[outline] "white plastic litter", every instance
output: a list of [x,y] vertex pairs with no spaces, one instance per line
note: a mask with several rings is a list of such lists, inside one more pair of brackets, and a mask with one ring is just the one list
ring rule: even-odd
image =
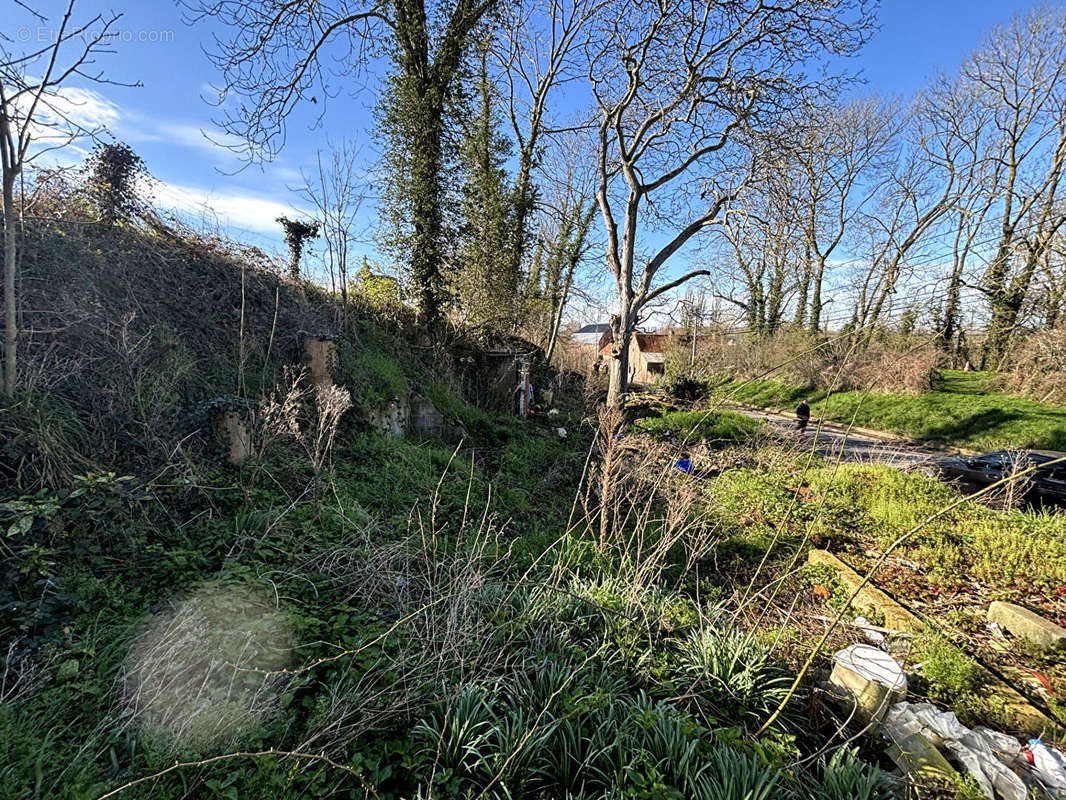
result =
[[835,662],[866,679],[877,683],[892,691],[905,692],[907,687],[906,674],[901,665],[889,654],[875,647],[863,644],[853,644],[837,652],[834,656]]
[[975,726],[972,731],[977,734],[988,744],[995,755],[1006,764],[1010,764],[1018,760],[1021,750],[1020,742],[1012,736],[981,726]]
[[989,800],[1026,800],[1027,792],[1025,784],[1020,777],[1008,768],[1021,751],[1021,744],[1007,735],[982,728],[972,730],[963,725],[954,713],[940,710],[933,704],[900,702],[894,705],[885,716],[883,731],[892,742],[899,742],[911,734],[920,733],[952,754],[955,758],[976,781]]
[[563,427],[556,428],[556,432],[559,438],[563,439],[567,438],[567,430]]
[[554,408],[553,408],[548,411],[548,415],[551,416],[555,416],[559,414],[560,413],[558,409]]
[[867,640],[878,645],[885,643],[886,637],[882,632],[871,626],[869,622],[864,617],[860,616],[853,619],[853,625],[860,629]]
[[[1039,779],[1046,787],[1058,790],[1066,790],[1066,756],[1061,752],[1037,739],[1033,739],[1029,741],[1028,749],[1032,756],[1033,769]],[[1061,797],[1066,797],[1061,791],[1056,793]]]

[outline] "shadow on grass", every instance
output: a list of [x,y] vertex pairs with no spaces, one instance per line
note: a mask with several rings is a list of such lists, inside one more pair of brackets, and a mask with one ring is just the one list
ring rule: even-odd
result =
[[984,434],[989,434],[999,428],[1023,417],[1019,411],[1007,411],[1000,409],[994,409],[975,412],[952,422],[926,428],[922,431],[921,438],[947,442],[969,440]]
[[991,409],[973,413],[956,421],[926,428],[920,433],[920,438],[949,443],[963,441],[976,442],[986,436],[992,439],[1009,437],[1015,439],[1015,447],[1057,450],[1066,450],[1066,427],[1045,428],[1037,432],[1033,431],[1034,440],[1026,441],[1018,438],[1019,431],[1011,430],[1012,423],[1023,421],[1034,421],[1034,415],[1030,412],[1016,410]]

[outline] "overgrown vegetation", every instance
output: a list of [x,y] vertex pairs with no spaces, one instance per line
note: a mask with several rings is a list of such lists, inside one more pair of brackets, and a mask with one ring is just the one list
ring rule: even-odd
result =
[[[130,796],[323,796],[340,791],[379,797],[443,796],[704,797],[765,796],[788,784],[805,797],[824,797],[837,772],[795,766],[794,757],[818,745],[795,726],[806,693],[789,694],[789,662],[756,630],[724,609],[722,591],[707,596],[697,570],[714,555],[719,531],[689,480],[655,478],[669,448],[657,434],[683,435],[693,422],[707,455],[727,443],[751,453],[752,422],[727,412],[711,420],[669,414],[619,442],[593,422],[560,415],[525,424],[469,401],[480,377],[437,349],[417,347],[388,316],[366,305],[346,332],[333,299],[313,287],[282,281],[268,261],[151,218],[110,230],[49,225],[29,229],[35,246],[25,274],[71,291],[37,297],[42,312],[56,320],[94,320],[26,337],[26,399],[5,409],[1,624],[7,649],[0,698],[0,759],[4,786],[15,796],[98,797],[117,789]],[[363,420],[415,394],[433,401],[449,428],[442,438],[390,438]],[[303,343],[310,339],[338,348],[333,388],[308,383]],[[616,459],[605,485],[587,465],[589,448],[631,448],[646,441],[647,466]],[[212,424],[232,413],[248,427],[248,456],[232,467]],[[606,529],[592,487],[605,487],[613,500]],[[787,712],[761,738],[751,735],[783,703]],[[180,269],[183,300],[169,299],[165,281]],[[216,299],[216,291],[242,298],[237,310]],[[650,508],[665,522],[640,521]],[[876,774],[857,761],[855,775]]]
[[[1066,666],[1025,646],[1006,647],[983,617],[990,598],[1014,599],[1062,623],[1066,517],[964,502],[950,486],[890,467],[834,464],[737,412],[673,406],[723,399],[786,407],[809,395],[815,416],[971,446],[1066,446],[1066,411],[999,393],[1002,388],[1056,400],[1062,382],[1055,327],[1063,305],[1060,183],[1066,151],[1061,103],[1062,10],[1042,8],[1011,24],[908,108],[874,98],[842,102],[836,57],[858,53],[876,24],[865,0],[690,4],[581,1],[530,7],[487,0],[389,0],[362,11],[325,0],[184,0],[185,9],[230,29],[215,39],[225,128],[252,162],[277,156],[296,104],[331,99],[371,53],[390,69],[377,97],[377,242],[403,280],[349,263],[363,191],[355,144],[348,140],[303,188],[317,219],[281,217],[287,261],[164,218],[146,202],[144,164],[126,145],[100,145],[83,171],[40,170],[16,205],[15,181],[49,141],[69,143],[85,133],[62,82],[102,54],[117,15],[69,28],[73,1],[48,46],[0,57],[6,399],[0,417],[0,792],[22,798],[373,798],[877,800],[891,796],[877,745],[822,686],[833,650],[875,635],[887,620],[830,568],[803,566],[812,547],[828,547],[913,608],[929,627],[915,637],[884,631],[911,674],[910,692],[1017,735],[1030,732],[993,693],[983,659],[1038,679],[1051,713],[1059,713]],[[736,266],[736,290],[720,296],[743,310],[748,330],[703,327],[704,302],[685,301],[688,336],[665,366],[674,396],[626,397],[631,337],[675,288],[712,270],[671,271],[668,262],[700,240],[723,247],[699,263]],[[599,215],[618,307],[610,318],[606,405],[579,372],[561,376],[549,363],[586,252]],[[972,355],[961,321],[964,288],[988,298],[982,361],[1001,367],[1017,351],[1015,374],[996,378],[944,371]],[[930,318],[900,294],[926,248],[952,267]],[[1002,103],[1022,73],[1036,75],[1049,94],[1003,125]],[[836,262],[858,277],[844,317],[827,317]],[[306,246],[322,229],[330,287],[302,279]],[[588,107],[557,108],[553,88],[578,82]],[[515,418],[531,375],[535,413]],[[995,228],[995,252],[980,253],[979,231]],[[645,224],[666,235],[643,254]],[[1020,337],[1038,317],[1049,332]]]

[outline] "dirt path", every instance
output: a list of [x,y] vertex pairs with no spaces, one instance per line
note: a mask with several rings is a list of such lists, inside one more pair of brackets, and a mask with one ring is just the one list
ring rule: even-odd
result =
[[805,433],[798,433],[794,416],[775,412],[738,406],[735,410],[751,418],[767,422],[781,435],[798,443],[802,442],[809,446],[813,445],[818,452],[828,458],[857,463],[883,463],[895,466],[913,466],[943,455],[944,451],[919,446],[899,437],[867,430],[848,432],[847,428],[839,424],[812,419]]

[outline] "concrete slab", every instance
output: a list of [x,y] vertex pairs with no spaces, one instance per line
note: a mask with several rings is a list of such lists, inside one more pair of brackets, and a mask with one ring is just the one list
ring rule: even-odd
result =
[[1026,640],[1044,650],[1066,650],[1066,629],[1019,605],[1003,601],[994,601],[990,604],[987,614],[989,621],[998,624],[1015,636]]
[[[923,620],[900,604],[888,594],[863,578],[859,573],[828,551],[814,549],[809,552],[808,563],[828,565],[835,568],[842,582],[851,594],[862,585],[852,604],[874,608],[884,615],[886,628],[903,631],[920,632],[926,628]],[[1031,703],[1018,691],[988,671],[986,690],[998,697],[1002,705],[1004,717],[1018,730],[1046,741],[1066,741],[1066,727],[1052,719]]]

